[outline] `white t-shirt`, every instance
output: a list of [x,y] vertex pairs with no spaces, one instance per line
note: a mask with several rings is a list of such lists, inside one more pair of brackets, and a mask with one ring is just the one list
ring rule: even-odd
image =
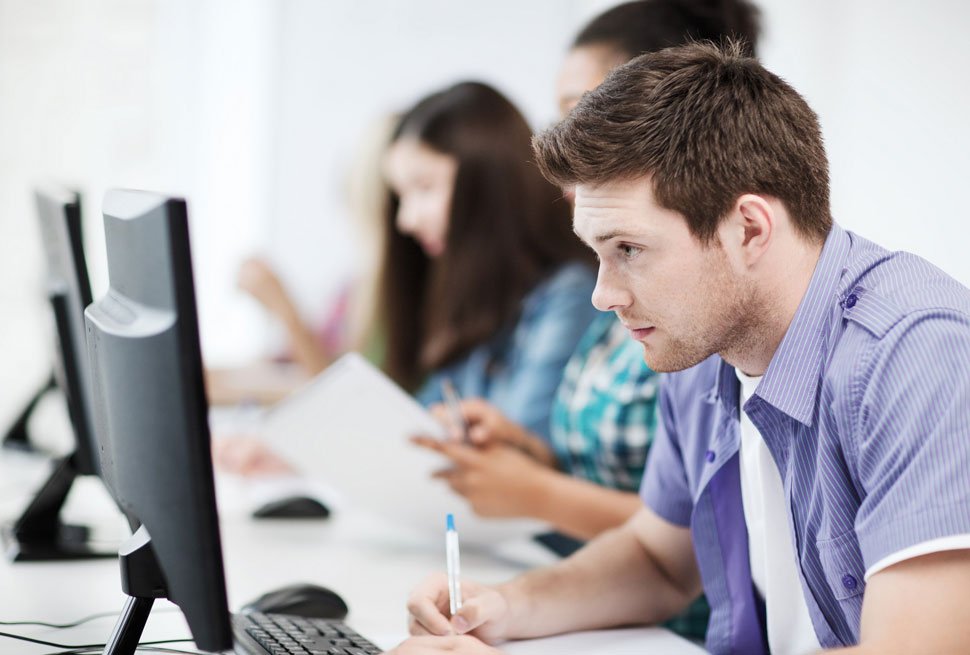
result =
[[[765,602],[769,647],[772,655],[804,655],[817,652],[820,648],[809,614],[798,572],[795,549],[789,533],[786,506],[787,499],[777,466],[756,427],[743,411],[744,404],[754,393],[762,377],[749,377],[736,369],[736,374],[741,384],[740,394],[741,420],[740,474],[743,506],[749,542],[749,557],[753,583]],[[970,549],[970,533],[930,540],[888,555],[866,570],[865,579],[893,564],[922,555],[956,549]]]
[[[743,508],[748,533],[750,566],[754,585],[766,604],[767,633],[770,651],[774,655],[806,655],[817,652],[820,648],[803,594],[797,568],[793,542],[790,538],[785,505],[786,497],[778,469],[766,445],[756,427],[742,410],[741,417],[740,473]],[[741,383],[740,404],[742,408],[747,399],[753,395],[761,377],[754,378],[737,371],[737,376]]]

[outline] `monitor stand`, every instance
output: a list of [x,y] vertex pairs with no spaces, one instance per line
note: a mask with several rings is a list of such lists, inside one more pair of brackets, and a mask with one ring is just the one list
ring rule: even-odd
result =
[[144,526],[140,526],[122,547],[118,554],[121,571],[122,590],[129,596],[102,654],[103,655],[134,655],[145,626],[156,598],[167,598],[167,583],[153,551],[149,534]]
[[94,547],[90,541],[90,529],[84,526],[66,525],[61,522],[60,513],[77,474],[72,455],[55,461],[53,471],[18,519],[11,525],[5,525],[0,529],[7,558],[12,561],[42,561],[86,559],[116,557],[118,551]]
[[2,439],[2,447],[14,450],[30,452],[38,452],[38,448],[30,441],[28,430],[28,422],[39,402],[46,394],[57,387],[53,372],[44,385],[33,395],[24,408],[7,430]]

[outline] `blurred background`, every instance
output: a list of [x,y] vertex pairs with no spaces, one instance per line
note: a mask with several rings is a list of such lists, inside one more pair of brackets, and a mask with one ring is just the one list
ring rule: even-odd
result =
[[[236,289],[235,273],[244,257],[259,252],[271,262],[309,320],[321,317],[358,267],[348,201],[348,178],[354,153],[375,121],[437,88],[462,79],[485,80],[509,95],[538,130],[555,119],[554,79],[572,34],[591,16],[616,3],[587,0],[492,0],[488,2],[413,0],[0,0],[0,322],[0,425],[47,378],[53,345],[32,192],[34,183],[52,179],[83,192],[87,251],[95,298],[107,288],[99,205],[107,187],[132,187],[182,195],[188,198],[204,354],[211,365],[233,365],[274,351],[282,336],[253,300]],[[958,0],[893,3],[876,0],[760,0],[763,30],[761,57],[768,67],[795,85],[820,115],[831,164],[834,215],[842,225],[891,248],[914,251],[970,286],[970,233],[964,201],[970,180],[970,5]]]

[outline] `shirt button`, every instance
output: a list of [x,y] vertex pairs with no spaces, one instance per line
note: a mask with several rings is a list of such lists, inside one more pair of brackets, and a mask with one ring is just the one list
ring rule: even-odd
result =
[[857,295],[853,293],[848,296],[845,301],[845,307],[850,309],[856,305],[858,299]]
[[709,463],[713,463],[715,461],[716,455],[714,451],[709,449],[706,453],[705,457],[707,462]]
[[843,585],[846,589],[850,591],[854,590],[857,586],[857,581],[855,577],[849,574],[847,574],[842,577],[841,581]]

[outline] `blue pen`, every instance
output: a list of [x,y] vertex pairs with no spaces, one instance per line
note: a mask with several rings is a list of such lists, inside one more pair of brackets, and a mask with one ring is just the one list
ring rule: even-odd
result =
[[446,543],[447,575],[448,580],[450,612],[453,617],[462,607],[460,583],[460,564],[458,534],[456,530],[453,516],[450,512],[447,516]]

